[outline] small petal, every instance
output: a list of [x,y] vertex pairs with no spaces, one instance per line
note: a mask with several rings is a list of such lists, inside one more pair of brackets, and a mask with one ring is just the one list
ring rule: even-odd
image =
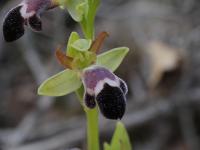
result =
[[21,16],[20,9],[22,8],[21,4],[20,6],[18,6],[9,11],[6,17],[5,18],[3,25],[3,32],[5,41],[10,42],[14,41],[18,39],[22,36],[23,36],[24,32],[24,22],[25,22],[23,17]]
[[96,99],[99,107],[102,113],[106,118],[111,119],[121,119],[123,116],[125,112],[125,108],[126,106],[124,93],[122,91],[119,87],[113,87],[106,83],[104,86],[103,90],[97,95]]

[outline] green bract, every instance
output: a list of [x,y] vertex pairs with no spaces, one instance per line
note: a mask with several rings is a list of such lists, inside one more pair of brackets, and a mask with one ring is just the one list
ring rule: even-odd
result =
[[38,94],[42,95],[51,96],[62,96],[70,93],[78,89],[81,85],[82,84],[80,78],[78,76],[77,72],[73,71],[74,70],[69,70],[67,69],[51,77],[45,81],[41,84],[38,90]]
[[118,122],[111,142],[111,145],[108,145],[106,142],[104,145],[104,150],[132,150],[129,137],[127,133],[126,129],[122,123],[120,122]]
[[62,8],[64,7],[64,8],[66,7],[69,13],[74,20],[78,22],[82,21],[84,14],[88,12],[87,11],[88,5],[86,0],[59,0],[59,2]]
[[112,71],[115,71],[121,63],[128,52],[129,50],[129,48],[125,47],[118,47],[120,48],[115,48],[104,53],[99,55],[97,58],[96,64],[99,65],[103,66]]
[[73,19],[81,24],[84,34],[85,35],[87,39],[93,39],[94,37],[94,22],[97,9],[100,3],[100,0],[58,0],[61,8],[66,8]]

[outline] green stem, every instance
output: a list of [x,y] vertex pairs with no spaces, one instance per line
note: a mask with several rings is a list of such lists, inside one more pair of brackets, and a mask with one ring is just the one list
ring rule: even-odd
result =
[[98,109],[96,108],[94,109],[90,109],[86,110],[87,124],[87,134],[88,150],[99,150],[99,132],[98,117]]
[[[98,150],[100,149],[99,142],[99,124],[98,111],[97,107],[93,109],[89,109],[85,108],[86,115],[87,119],[87,138],[88,150]],[[99,0],[87,0],[88,4],[88,14],[84,17],[82,23],[81,21],[81,26],[84,34],[85,36],[85,38],[94,40],[95,34],[95,28],[94,24],[95,20],[96,12],[100,2]]]
[[93,109],[89,109],[84,106],[83,103],[84,88],[83,86],[77,90],[76,93],[77,97],[78,97],[80,102],[84,109],[86,114],[87,124],[87,141],[88,149],[86,150],[99,150],[99,124],[98,111],[97,107]]
[[95,32],[94,28],[95,30],[94,26],[96,13],[99,5],[100,4],[100,0],[87,0],[88,4],[88,12],[86,16],[84,17],[82,23],[81,21],[81,26],[84,34],[87,39],[94,39]]
[[92,39],[93,41],[94,37],[94,19],[92,15],[91,17],[91,12],[88,12],[88,16],[87,19],[84,19],[81,24],[82,29],[85,37],[87,39]]

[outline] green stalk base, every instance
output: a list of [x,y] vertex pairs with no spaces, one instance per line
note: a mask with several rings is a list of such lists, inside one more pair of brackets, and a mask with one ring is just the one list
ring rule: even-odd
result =
[[98,117],[99,119],[98,114],[98,109],[96,108],[92,109],[88,109],[86,110],[87,124],[87,134],[88,150],[97,150],[101,149],[99,147],[99,124],[98,124],[99,122]]

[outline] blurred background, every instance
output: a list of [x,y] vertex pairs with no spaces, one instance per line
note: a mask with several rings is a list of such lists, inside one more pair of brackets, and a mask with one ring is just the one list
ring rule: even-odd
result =
[[[127,82],[129,89],[126,113],[122,120],[126,126],[131,139],[134,150],[200,150],[200,34],[200,0],[102,0],[102,4],[99,10],[96,21],[96,33],[103,31],[107,31],[110,35],[105,42],[102,52],[118,46],[126,46],[130,48],[129,54],[116,72],[116,74]],[[61,44],[64,49],[71,31],[75,30],[81,34],[80,27],[70,17],[67,12],[56,8],[43,15],[43,32],[35,33],[27,29],[25,35],[18,41],[11,43],[5,43],[2,35],[2,28],[0,31],[0,137],[0,150],[67,150],[75,147],[86,150],[86,123],[84,115],[79,103],[74,94],[62,97],[41,97],[37,95],[37,89],[41,82],[63,69],[54,58],[54,51]],[[100,115],[101,142],[106,141],[109,143],[114,130],[115,121],[111,121],[106,119]],[[0,0],[0,22],[2,27],[3,19],[8,10],[20,2],[19,0]]]

